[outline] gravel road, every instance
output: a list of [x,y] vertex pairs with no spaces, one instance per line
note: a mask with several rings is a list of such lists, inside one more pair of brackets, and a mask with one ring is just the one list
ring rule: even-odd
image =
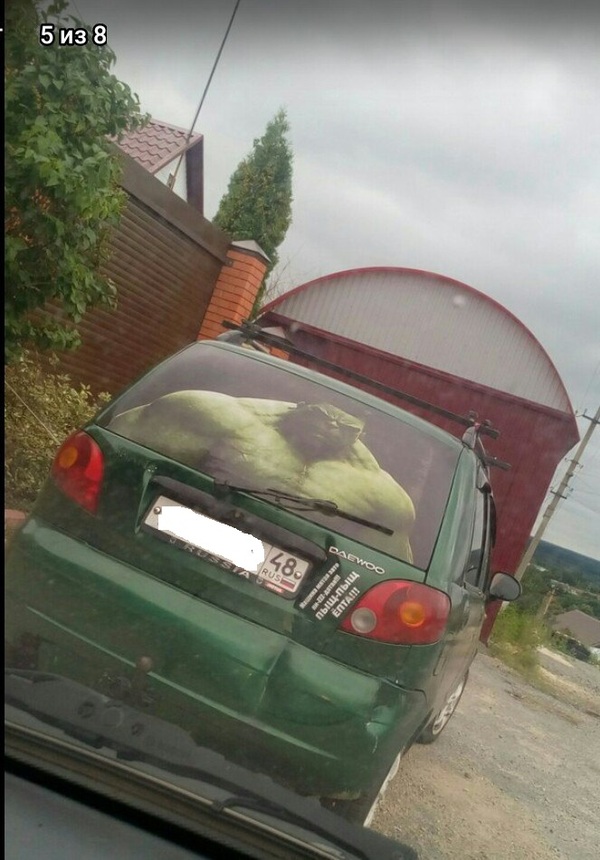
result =
[[415,746],[407,753],[378,808],[371,827],[416,848],[422,860],[598,860],[600,856],[600,669],[555,652],[541,651],[540,658],[544,680],[553,685],[553,696],[534,688],[500,662],[481,652],[473,664],[467,688],[457,711],[438,741],[430,746]]

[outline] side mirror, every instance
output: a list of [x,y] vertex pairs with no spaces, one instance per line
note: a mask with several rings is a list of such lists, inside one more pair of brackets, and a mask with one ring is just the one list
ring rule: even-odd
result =
[[504,572],[498,572],[493,575],[490,586],[489,595],[490,599],[497,599],[505,601],[513,601],[520,597],[522,591],[520,582],[512,575]]

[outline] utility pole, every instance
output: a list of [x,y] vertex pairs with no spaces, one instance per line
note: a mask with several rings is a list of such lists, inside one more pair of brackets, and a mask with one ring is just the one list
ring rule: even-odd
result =
[[539,527],[532,538],[516,572],[515,576],[519,581],[523,576],[540,542],[548,524],[561,499],[566,497],[565,491],[576,469],[580,464],[580,459],[596,427],[600,422],[600,406],[593,418],[584,414],[584,416],[591,422],[585,434],[557,490],[553,492],[554,497],[548,505],[542,517]]
[[224,36],[212,68],[193,121],[185,140],[184,149],[181,153],[177,162],[173,173],[168,176],[167,187],[172,190],[174,187],[178,173],[194,129],[217,67],[223,50],[240,4],[241,0],[237,0]]
[[550,589],[544,598],[540,607],[537,614],[537,619],[542,620],[545,616],[555,596],[556,592],[556,588],[553,584]]

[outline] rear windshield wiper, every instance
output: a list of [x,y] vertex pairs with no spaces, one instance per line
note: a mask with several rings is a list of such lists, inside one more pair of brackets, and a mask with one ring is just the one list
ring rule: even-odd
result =
[[312,498],[280,491],[272,488],[262,489],[233,485],[226,482],[219,482],[214,480],[215,493],[220,497],[226,496],[230,492],[239,492],[273,501],[288,509],[295,511],[315,511],[326,515],[337,516],[378,531],[390,536],[394,534],[393,530],[378,523],[357,516],[340,508],[335,501],[326,499]]

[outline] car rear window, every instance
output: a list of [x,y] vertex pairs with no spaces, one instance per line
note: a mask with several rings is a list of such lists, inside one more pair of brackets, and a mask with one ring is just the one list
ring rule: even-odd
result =
[[154,451],[192,467],[220,481],[257,490],[272,489],[309,498],[333,500],[341,510],[369,523],[376,523],[394,532],[391,536],[362,523],[312,510],[300,510],[298,515],[325,525],[335,532],[410,563],[424,571],[428,567],[444,513],[460,449],[448,438],[448,442],[403,418],[401,410],[393,416],[363,401],[358,391],[356,398],[327,385],[327,380],[308,379],[280,362],[254,360],[254,353],[196,343],[165,362],[125,392],[101,416],[99,424]]

